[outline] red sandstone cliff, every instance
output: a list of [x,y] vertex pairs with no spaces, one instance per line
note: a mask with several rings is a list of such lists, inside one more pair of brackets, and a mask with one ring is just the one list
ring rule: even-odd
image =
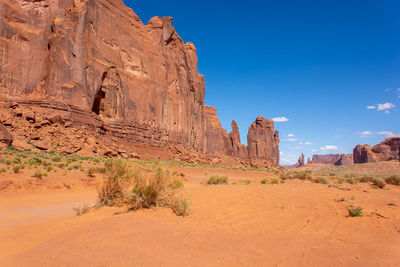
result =
[[353,149],[354,157],[354,163],[368,163],[384,161],[396,160],[400,160],[400,137],[393,137],[386,140],[372,147],[368,145],[358,145]]
[[222,128],[216,115],[215,109],[204,105],[205,87],[204,77],[198,73],[196,49],[192,43],[184,43],[175,30],[170,17],[154,17],[145,26],[140,20],[137,15],[120,0],[35,0],[0,0],[0,96],[10,102],[17,103],[22,106],[34,107],[38,114],[56,114],[76,125],[84,125],[103,134],[107,133],[125,140],[160,147],[171,145],[180,145],[187,149],[206,154],[218,153],[245,159],[259,159],[264,160],[275,166],[279,164],[278,138],[270,121],[258,119],[249,132],[249,149],[241,145],[237,125],[232,125],[233,132],[229,135]]

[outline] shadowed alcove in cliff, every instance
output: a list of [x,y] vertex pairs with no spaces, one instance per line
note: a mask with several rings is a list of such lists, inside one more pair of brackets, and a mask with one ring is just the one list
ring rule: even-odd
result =
[[122,113],[122,109],[121,102],[122,104],[121,89],[121,80],[117,70],[115,67],[112,67],[103,74],[102,80],[102,84],[95,96],[93,102],[92,111],[98,115],[109,118],[116,118],[121,117]]

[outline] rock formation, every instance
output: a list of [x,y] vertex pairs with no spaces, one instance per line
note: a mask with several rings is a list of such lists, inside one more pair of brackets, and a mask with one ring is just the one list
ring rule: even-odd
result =
[[[228,155],[242,159],[247,159],[252,161],[254,166],[261,166],[267,164],[274,166],[279,166],[279,132],[274,129],[274,122],[271,120],[267,120],[260,116],[256,120],[249,128],[247,137],[248,141],[248,146],[242,145],[240,141],[240,135],[238,127],[235,121],[231,121],[232,129],[231,133],[227,134],[227,130],[223,129],[217,115],[216,109],[209,106],[205,106],[206,130],[206,140],[207,144],[206,151],[207,155]],[[258,161],[257,160],[265,161],[265,163]]]
[[313,155],[312,160],[308,160],[308,164],[330,164],[338,166],[341,165],[349,165],[353,164],[353,155],[347,154],[329,154],[325,155]]
[[353,152],[354,156],[354,163],[370,163],[384,161],[396,160],[400,160],[400,137],[393,137],[386,140],[372,147],[368,145],[358,145],[354,148]]
[[[232,131],[229,135],[220,125],[215,109],[204,105],[205,83],[203,75],[198,74],[196,48],[192,43],[184,43],[173,27],[171,17],[154,17],[144,26],[138,16],[120,0],[35,0],[0,0],[0,97],[13,105],[13,109],[9,113],[17,113],[19,108],[23,109],[28,122],[26,126],[33,131],[60,121],[68,127],[84,127],[100,138],[107,136],[109,141],[118,138],[127,142],[168,149],[172,144],[205,155],[221,154],[247,160],[260,160],[271,166],[279,165],[279,138],[272,121],[259,117],[249,130],[248,141],[250,147],[241,146],[238,128],[235,122],[232,123]],[[59,151],[73,152],[80,149],[74,146],[68,147],[66,140],[46,140]],[[108,151],[107,155],[117,155],[118,146],[114,145],[113,152]],[[34,131],[28,136],[22,133],[20,137],[29,140]],[[37,147],[47,148],[42,142],[37,142]]]
[[7,145],[8,147],[13,141],[13,137],[1,123],[0,125],[0,143],[3,143]]

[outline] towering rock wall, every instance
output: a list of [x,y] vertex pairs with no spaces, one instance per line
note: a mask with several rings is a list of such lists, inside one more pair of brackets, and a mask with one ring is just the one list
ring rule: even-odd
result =
[[197,72],[197,62],[196,49],[193,44],[183,42],[172,26],[172,18],[153,18],[145,27],[134,12],[125,6],[121,0],[92,0],[72,1],[44,0],[38,1],[16,0],[0,0],[1,33],[0,46],[0,92],[11,100],[35,101],[72,106],[86,112],[94,112],[111,125],[126,124],[125,128],[137,136],[150,129],[152,142],[166,143],[171,142],[202,150],[204,137],[203,108],[205,90],[204,77]]
[[396,160],[400,160],[400,137],[393,137],[386,140],[372,147],[368,145],[358,145],[354,148],[353,152],[354,156],[354,163],[370,163],[384,161]]
[[60,112],[74,123],[87,125],[133,142],[144,143],[152,146],[165,147],[172,144],[206,154],[219,153],[240,158],[256,158],[270,161],[274,165],[279,165],[279,155],[273,123],[258,120],[249,133],[251,143],[248,150],[241,143],[236,123],[232,125],[233,132],[228,135],[220,125],[215,109],[204,105],[205,89],[204,77],[198,73],[196,49],[192,43],[184,43],[173,27],[171,17],[154,17],[145,26],[140,20],[137,15],[120,0],[0,0],[0,96],[10,102],[16,102],[21,105],[39,106],[52,112]]

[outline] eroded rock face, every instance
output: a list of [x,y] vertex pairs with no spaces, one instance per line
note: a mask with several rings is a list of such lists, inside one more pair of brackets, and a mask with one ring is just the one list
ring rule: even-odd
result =
[[102,0],[72,1],[45,0],[39,1],[13,0],[1,0],[0,48],[0,93],[11,100],[32,101],[39,101],[48,105],[71,106],[89,114],[93,111],[108,123],[110,127],[119,123],[119,127],[128,134],[140,139],[161,145],[169,143],[178,143],[191,148],[202,149],[204,137],[203,109],[205,88],[203,75],[197,73],[197,62],[196,49],[193,44],[183,42],[172,25],[172,18],[153,18],[147,26],[142,23],[136,14],[119,0],[110,1]]
[[[158,147],[181,146],[186,150],[206,154],[218,153],[244,159],[262,159],[274,165],[279,165],[278,136],[270,122],[260,120],[249,133],[251,144],[248,149],[240,143],[239,131],[236,123],[232,123],[232,131],[229,135],[220,125],[215,109],[204,105],[205,87],[204,76],[198,73],[196,49],[192,43],[184,43],[172,25],[173,17],[154,17],[144,26],[138,16],[120,0],[39,0],[0,0],[0,97],[23,107],[40,107],[39,113],[25,115],[36,131],[57,121],[66,127],[70,123],[91,129],[97,134],[114,136],[127,141]],[[58,140],[59,149],[73,153],[84,151],[76,147],[67,147],[68,140]],[[47,140],[53,145],[55,141]]]
[[248,154],[250,159],[264,159],[270,162],[274,165],[279,165],[279,132],[276,130],[274,130],[274,123],[272,120],[264,119],[263,117],[259,116],[253,124],[249,128],[247,139],[248,139]]
[[384,161],[396,160],[400,160],[400,137],[393,137],[386,140],[372,147],[368,145],[358,145],[354,148],[353,152],[354,156],[354,163],[368,163]]
[[325,155],[313,155],[312,160],[308,160],[308,164],[330,164],[338,166],[343,165],[349,165],[353,164],[353,155],[347,154],[329,154]]

